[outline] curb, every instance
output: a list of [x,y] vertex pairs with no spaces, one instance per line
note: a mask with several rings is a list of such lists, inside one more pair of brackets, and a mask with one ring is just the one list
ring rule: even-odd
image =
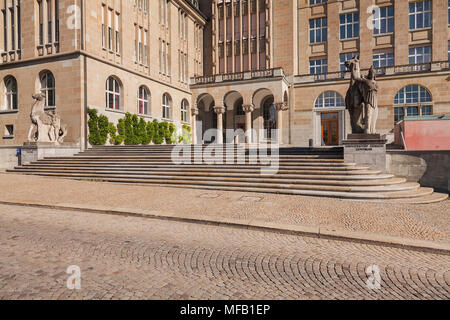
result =
[[391,236],[362,232],[341,230],[333,228],[284,224],[254,220],[243,220],[220,217],[210,217],[206,218],[201,215],[187,215],[139,209],[123,208],[91,205],[71,204],[64,203],[50,204],[39,202],[30,202],[0,200],[0,204],[7,205],[65,210],[117,215],[183,222],[245,229],[283,234],[302,236],[306,236],[315,238],[345,241],[393,247],[410,250],[422,251],[439,254],[450,255],[450,244],[440,243],[426,240],[422,240]]

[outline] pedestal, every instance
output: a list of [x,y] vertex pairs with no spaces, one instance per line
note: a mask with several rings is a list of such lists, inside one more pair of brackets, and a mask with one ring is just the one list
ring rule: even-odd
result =
[[47,157],[51,157],[72,156],[80,151],[80,147],[76,145],[65,144],[61,145],[55,145],[54,143],[32,142],[25,142],[23,146],[19,148],[21,151],[21,164],[25,165]]
[[368,166],[372,169],[379,170],[384,173],[386,172],[386,144],[387,140],[381,138],[380,134],[348,134],[347,139],[342,142],[344,147],[344,158],[345,162],[353,162],[362,165]]

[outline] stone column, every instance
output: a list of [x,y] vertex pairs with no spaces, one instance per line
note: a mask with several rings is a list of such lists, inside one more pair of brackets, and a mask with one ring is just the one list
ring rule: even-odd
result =
[[252,143],[252,113],[254,110],[254,106],[252,105],[243,105],[243,111],[244,111],[246,116],[245,135],[245,142],[248,143]]
[[193,108],[192,110],[191,108],[191,113],[192,117],[191,118],[192,124],[191,128],[192,132],[192,144],[197,144],[197,134],[196,130],[197,130],[196,126],[197,116],[199,114],[199,110],[197,108]]
[[274,103],[275,110],[277,111],[276,128],[278,131],[278,139],[277,143],[281,145],[283,142],[283,111],[284,111],[288,110],[288,106],[286,102],[277,102],[279,103]]
[[216,143],[221,144],[223,144],[223,114],[224,114],[226,110],[224,106],[215,106],[214,109],[214,111],[217,115],[217,126],[218,134]]

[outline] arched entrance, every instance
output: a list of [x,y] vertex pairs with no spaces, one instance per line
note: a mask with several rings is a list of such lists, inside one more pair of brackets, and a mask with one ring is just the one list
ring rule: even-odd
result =
[[268,96],[263,100],[262,105],[263,118],[264,122],[265,138],[268,139],[272,139],[272,130],[276,129],[277,114],[274,105],[274,97],[272,96]]

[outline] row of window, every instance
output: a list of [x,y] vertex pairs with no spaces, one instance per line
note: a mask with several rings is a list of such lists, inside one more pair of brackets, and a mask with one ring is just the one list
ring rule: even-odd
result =
[[139,10],[143,10],[144,12],[148,12],[149,10],[149,0],[137,0],[133,1],[135,2],[134,6],[138,8]]
[[[427,63],[431,62],[431,46],[427,45],[428,46],[421,46],[411,47],[409,50],[409,64],[418,64]],[[386,51],[379,51],[373,54],[373,67],[378,68],[389,67],[394,66],[394,53],[391,49]],[[319,74],[328,72],[328,59],[318,58],[319,59],[313,58],[315,59],[310,59],[310,74]],[[358,52],[340,53],[340,71],[346,71],[345,62],[360,54]],[[450,44],[449,47],[449,52],[448,56],[450,61]]]
[[[409,3],[409,30],[414,30],[432,27],[432,5],[431,0],[422,1]],[[394,32],[394,6],[390,6],[380,8],[376,6],[373,12],[373,33],[376,35],[385,34]],[[358,11],[339,15],[340,25],[340,40],[358,38],[360,30],[360,19]],[[327,18],[317,18],[309,20],[310,43],[326,42],[328,30]],[[327,1],[314,0],[310,0],[310,4],[322,3]],[[450,0],[449,1],[449,22],[450,24]]]
[[[122,110],[122,93],[123,89],[119,80],[111,76],[106,80],[106,109]],[[140,86],[137,93],[137,112],[141,115],[150,115],[150,99],[151,95],[149,89],[145,86]],[[163,93],[161,104],[162,112],[162,118],[167,119],[173,119],[172,97],[167,93]],[[185,98],[181,103],[181,122],[189,122],[188,114],[189,104]]]
[[[430,94],[427,89],[419,85],[408,85],[397,92],[394,99],[394,122],[396,123],[404,118],[405,115],[410,116],[416,116],[423,115],[421,116],[432,115],[432,99]],[[342,96],[338,93],[334,91],[326,91],[317,98],[314,105],[315,108],[345,108],[345,102]]]

